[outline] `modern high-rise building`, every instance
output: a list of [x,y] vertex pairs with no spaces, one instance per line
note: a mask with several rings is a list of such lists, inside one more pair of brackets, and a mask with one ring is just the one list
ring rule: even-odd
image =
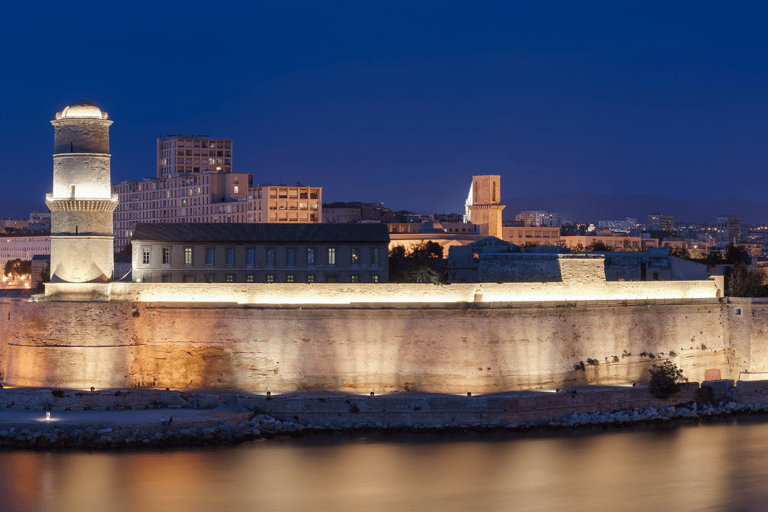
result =
[[232,173],[232,139],[212,139],[204,135],[180,134],[163,137],[160,133],[157,140],[157,178],[163,178],[175,176],[181,174],[192,174],[212,172]]
[[523,211],[515,217],[515,221],[522,222],[523,226],[532,227],[560,227],[561,223],[561,218],[560,214],[543,211]]
[[650,231],[674,231],[674,216],[672,215],[656,213],[652,213],[648,215],[647,229]]
[[247,205],[251,175],[242,173],[226,173],[222,172],[216,173],[181,175],[158,179],[148,178],[142,181],[127,180],[111,187],[120,200],[114,216],[115,250],[120,251],[127,245],[137,222],[204,222],[241,223],[248,222]]
[[716,238],[719,246],[726,246],[729,244],[738,244],[741,240],[741,222],[739,217],[726,215],[717,217],[717,234]]

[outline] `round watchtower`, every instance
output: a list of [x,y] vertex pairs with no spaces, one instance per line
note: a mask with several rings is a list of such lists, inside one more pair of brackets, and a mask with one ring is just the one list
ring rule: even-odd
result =
[[112,123],[106,112],[102,112],[95,104],[87,100],[79,100],[70,104],[51,121],[55,129],[54,150],[53,193],[46,195],[46,203],[51,211],[51,281],[80,283],[108,281],[112,279],[114,266],[113,253],[113,213],[117,205],[117,196],[111,193],[109,141],[109,127]]

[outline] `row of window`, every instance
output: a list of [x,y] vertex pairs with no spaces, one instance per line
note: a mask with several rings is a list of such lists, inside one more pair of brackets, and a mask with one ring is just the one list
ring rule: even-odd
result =
[[[216,275],[212,273],[204,274],[204,281],[210,284],[216,282]],[[279,282],[276,278],[276,274],[266,274],[263,282],[270,283],[275,283]],[[231,273],[224,274],[224,282],[229,283],[237,282],[235,274]],[[285,274],[285,283],[295,283],[299,282],[295,274]],[[182,275],[182,282],[195,283],[195,275]],[[304,278],[306,283],[317,283],[315,274],[307,274]],[[360,274],[352,274],[349,282],[356,283],[362,282]],[[245,283],[256,283],[254,274],[245,274]],[[172,282],[172,274],[162,274],[162,282],[168,283]],[[338,282],[338,275],[326,275],[326,282]],[[379,276],[374,274],[370,276],[370,282],[375,283],[380,282]]]
[[[205,266],[215,266],[215,247],[205,247]],[[184,247],[184,265],[194,265],[194,252],[193,247]],[[290,267],[295,266],[296,256],[296,248],[286,248],[286,265]],[[235,248],[226,248],[225,255],[225,264],[230,267],[235,265]],[[306,260],[308,266],[315,266],[316,248],[306,248]],[[246,267],[253,267],[255,260],[255,248],[246,248]],[[351,265],[359,265],[361,261],[361,252],[359,248],[351,248]],[[266,266],[275,266],[275,248],[267,248],[266,253]],[[327,264],[336,265],[336,248],[330,246],[327,250]],[[372,248],[370,254],[370,264],[377,265],[380,261],[380,248]],[[142,247],[142,263],[147,266],[151,261],[151,247]],[[162,264],[166,265],[171,264],[171,249],[167,247],[162,247]]]

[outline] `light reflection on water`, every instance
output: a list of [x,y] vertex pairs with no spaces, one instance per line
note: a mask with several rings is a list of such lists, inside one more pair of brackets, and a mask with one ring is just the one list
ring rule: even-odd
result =
[[251,442],[235,447],[156,452],[74,453],[0,452],[0,511],[158,511],[162,512],[297,511],[560,510],[765,510],[768,489],[768,423],[742,423],[627,430],[583,431],[543,434],[501,435],[493,434],[324,436]]

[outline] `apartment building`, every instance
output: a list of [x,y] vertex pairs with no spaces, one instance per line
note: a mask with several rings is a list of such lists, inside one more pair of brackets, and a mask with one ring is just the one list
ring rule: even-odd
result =
[[527,226],[519,221],[515,221],[502,228],[502,239],[507,242],[520,246],[531,245],[547,245],[556,246],[561,242],[560,231],[560,227],[532,226]]
[[726,246],[730,244],[736,244],[741,242],[741,221],[739,217],[727,215],[717,217],[717,243],[721,246]]
[[322,206],[323,217],[326,223],[353,223],[362,221],[362,209],[358,204],[345,202],[333,202]]
[[159,134],[157,140],[157,178],[165,178],[183,174],[192,174],[222,172],[227,173],[232,173],[232,139],[212,139],[205,135],[182,134],[163,136]]
[[247,208],[251,175],[243,173],[227,173],[223,172],[195,175],[182,175],[157,179],[147,178],[142,181],[128,180],[112,186],[112,192],[118,195],[118,205],[113,216],[115,241],[114,246],[116,251],[122,250],[129,242],[133,230],[137,222],[159,222],[170,223],[175,222],[244,223],[249,221]]
[[21,231],[3,234],[0,234],[0,269],[4,268],[5,264],[11,260],[19,259],[27,261],[32,259],[34,255],[50,255],[51,251],[51,246],[50,231]]
[[248,222],[255,223],[319,223],[323,221],[322,206],[322,187],[313,187],[297,184],[297,186],[286,186],[258,185],[249,189],[248,196]]
[[560,214],[543,211],[522,211],[514,218],[518,222],[522,222],[523,226],[536,227],[561,227],[561,218]]

